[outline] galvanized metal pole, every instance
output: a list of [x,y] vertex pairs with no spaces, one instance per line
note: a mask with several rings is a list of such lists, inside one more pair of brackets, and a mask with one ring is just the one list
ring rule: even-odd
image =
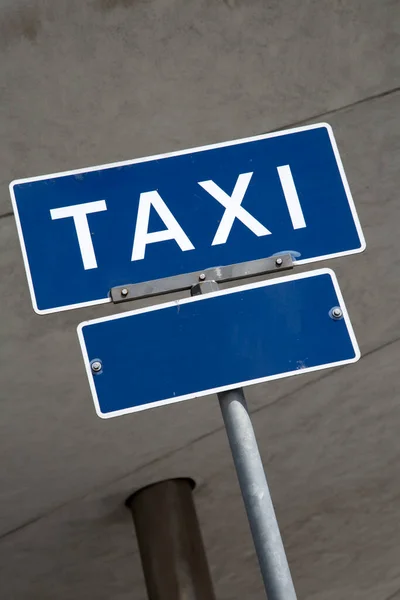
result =
[[268,599],[273,600],[296,600],[296,595],[276,517],[258,447],[243,391],[240,387],[239,389],[218,394],[219,401],[245,506]]
[[193,481],[181,478],[162,481],[142,489],[131,496],[126,502],[132,513],[140,552],[149,600],[215,600],[213,588],[198,520],[193,499]]
[[[218,394],[219,401],[244,502],[267,595],[268,600],[297,600],[296,594],[267,482],[253,427],[247,406],[243,390],[239,388]],[[199,282],[192,287],[191,292],[193,296],[204,294],[218,290],[218,284],[200,275]]]

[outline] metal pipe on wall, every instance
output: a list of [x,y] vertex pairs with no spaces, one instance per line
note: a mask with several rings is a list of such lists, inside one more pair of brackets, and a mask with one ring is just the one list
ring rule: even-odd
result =
[[216,600],[210,574],[193,497],[194,481],[182,478],[162,481],[144,488],[134,493],[126,502],[131,511],[136,531],[149,600]]

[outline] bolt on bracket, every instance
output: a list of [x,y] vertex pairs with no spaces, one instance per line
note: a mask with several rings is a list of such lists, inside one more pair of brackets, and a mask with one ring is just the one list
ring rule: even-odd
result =
[[110,291],[110,296],[113,303],[116,304],[127,301],[191,289],[195,285],[200,281],[213,281],[219,283],[227,282],[254,276],[261,275],[270,274],[285,270],[293,269],[294,263],[290,253],[280,255],[252,261],[207,269],[197,272],[159,279],[148,282],[132,284],[127,284],[120,286],[113,287]]

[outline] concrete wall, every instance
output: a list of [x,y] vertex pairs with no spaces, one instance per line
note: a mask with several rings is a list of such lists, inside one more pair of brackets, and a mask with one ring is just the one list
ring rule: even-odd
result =
[[87,0],[0,1],[0,289],[1,305],[0,328],[0,596],[8,600],[126,599],[146,597],[138,553],[124,499],[132,490],[163,477],[191,475],[198,481],[196,498],[218,600],[265,597],[216,400],[212,397],[103,422],[94,413],[74,328],[79,321],[115,311],[109,306],[38,318],[31,309],[8,191],[11,179],[104,163],[252,135],[302,122],[327,121],[333,126],[367,240],[367,253],[329,262],[338,275],[364,357],[356,365],[251,388],[248,395],[299,597],[303,600],[400,600],[400,484],[399,473],[400,243],[399,159],[400,141],[400,3],[396,0],[280,0]]

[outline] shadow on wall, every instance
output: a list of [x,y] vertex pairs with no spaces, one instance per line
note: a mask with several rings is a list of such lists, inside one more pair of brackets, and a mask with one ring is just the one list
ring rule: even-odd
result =
[[94,0],[93,5],[96,8],[100,10],[105,11],[111,10],[118,7],[129,8],[135,4],[137,0]]
[[[0,50],[3,51],[9,47],[12,43],[16,43],[22,39],[33,43],[36,41],[42,26],[43,16],[43,9],[47,18],[51,18],[52,10],[52,0],[48,0],[50,3],[46,6],[40,6],[39,3],[33,3],[29,6],[23,5],[17,7],[11,2],[9,7],[1,9],[0,16]],[[95,9],[102,11],[110,11],[117,8],[132,8],[139,0],[93,0],[90,4]]]
[[21,7],[17,10],[13,9],[6,11],[2,11],[0,19],[0,49],[5,50],[11,43],[16,42],[22,38],[30,42],[36,41],[39,32],[41,28],[41,21],[39,8],[32,7]]

